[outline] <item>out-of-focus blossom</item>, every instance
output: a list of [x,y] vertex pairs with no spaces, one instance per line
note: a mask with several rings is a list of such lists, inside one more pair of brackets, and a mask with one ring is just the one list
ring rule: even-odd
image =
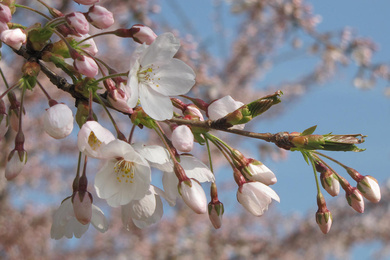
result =
[[0,142],[8,130],[9,125],[8,114],[6,113],[6,109],[4,101],[1,98],[0,101]]
[[251,213],[256,216],[261,216],[264,212],[268,210],[268,206],[271,202],[273,198],[276,201],[280,202],[280,198],[273,189],[264,184],[260,182],[248,182],[240,186],[237,192],[237,200],[245,209]]
[[130,228],[130,223],[132,222],[139,228],[144,228],[158,222],[162,218],[163,212],[163,206],[160,194],[163,194],[163,191],[156,187],[151,184],[149,189],[145,196],[139,200],[133,200],[128,204],[121,207],[122,216],[122,220],[123,224],[128,231]]
[[87,155],[87,156],[95,158],[102,158],[101,149],[110,142],[115,139],[114,135],[110,131],[103,127],[96,121],[87,121],[80,130],[78,134],[78,140],[77,142],[79,150]]
[[356,185],[358,189],[365,198],[374,203],[378,203],[379,202],[381,198],[381,194],[379,185],[377,181],[374,177],[367,175]]
[[95,59],[89,58],[91,57],[81,55],[81,56],[75,59],[74,62],[74,66],[78,72],[88,77],[94,78],[98,73],[99,69],[98,66],[94,60]]
[[0,22],[5,23],[7,23],[11,21],[12,17],[11,11],[9,7],[6,5],[0,4]]
[[205,193],[203,189],[198,181],[194,179],[187,179],[187,180],[180,182],[179,187],[178,185],[180,195],[182,196],[183,200],[194,212],[198,214],[202,214],[206,213],[207,209],[207,201]]
[[194,138],[193,134],[191,130],[188,126],[184,125],[180,125],[175,128],[172,133],[172,138],[171,136],[173,146],[180,151],[186,153],[191,152],[191,151],[193,147]]
[[148,192],[151,180],[151,170],[147,161],[139,154],[135,151],[131,145],[126,142],[116,139],[111,142],[102,148],[102,156],[107,160],[105,164],[96,175],[95,180],[95,188],[98,196],[103,199],[106,199],[109,205],[115,207],[128,204],[133,200],[141,200]]
[[148,45],[152,44],[157,37],[157,36],[151,28],[143,25],[141,24],[135,24],[137,25],[133,25],[130,30],[132,31],[132,37],[134,40],[135,41],[141,44],[146,43],[144,44]]
[[89,22],[96,27],[100,29],[106,29],[113,25],[114,21],[113,14],[105,8],[101,6],[96,5],[92,5],[86,15],[86,17]]
[[72,13],[65,15],[65,19],[68,24],[79,33],[83,35],[86,34],[88,34],[89,30],[89,23],[85,17],[83,13],[79,12],[72,12]]
[[132,67],[128,76],[128,81],[127,85],[130,89],[131,96],[128,103],[130,107],[135,107],[139,98],[143,109],[151,118],[158,120],[164,120],[172,118],[173,114],[173,106],[169,96],[181,95],[187,93],[195,83],[195,72],[186,64],[180,60],[173,58],[180,46],[180,41],[171,33],[164,33],[158,37],[150,46],[140,46],[137,52],[140,56]]
[[47,134],[56,139],[61,139],[66,137],[72,132],[73,128],[73,122],[74,118],[71,109],[67,105],[58,103],[45,111],[43,117],[43,127]]
[[[211,103],[208,107],[207,112],[208,115],[211,120],[216,120],[223,117],[239,108],[245,104],[239,101],[235,101],[230,95],[228,95]],[[233,129],[240,129],[242,130],[245,126],[245,124],[240,124],[232,127],[230,128]]]
[[11,29],[5,30],[0,33],[0,40],[11,47],[17,50],[19,50],[24,43],[26,43],[26,34],[19,28],[15,29]]
[[[91,55],[94,56],[98,53],[98,51],[97,47],[93,38],[91,38],[87,40],[82,42],[79,46],[81,47],[87,52]],[[89,37],[91,35],[87,34],[84,34],[86,35],[77,36],[73,36],[74,40],[75,40],[78,42],[82,41],[84,39]]]
[[27,153],[25,150],[21,151],[18,151],[14,149],[9,155],[5,170],[5,176],[7,180],[11,180],[18,176],[23,169],[27,161]]
[[79,238],[86,232],[89,227],[90,223],[99,231],[99,232],[103,233],[107,231],[108,227],[108,223],[101,209],[96,206],[92,204],[92,215],[91,220],[89,224],[83,225],[76,219],[71,199],[71,196],[63,201],[61,205],[55,212],[53,218],[53,223],[51,229],[51,238],[58,240],[63,237],[71,238],[73,237]]

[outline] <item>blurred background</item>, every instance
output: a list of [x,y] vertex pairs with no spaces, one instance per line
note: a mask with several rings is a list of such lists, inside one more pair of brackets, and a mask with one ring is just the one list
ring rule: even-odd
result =
[[[315,221],[316,203],[316,189],[312,168],[306,164],[300,153],[288,152],[259,140],[240,138],[227,134],[219,135],[247,156],[260,160],[276,173],[278,181],[272,188],[280,195],[281,203],[272,203],[270,209],[260,218],[253,217],[243,209],[236,199],[236,185],[232,177],[232,171],[216,151],[213,155],[220,200],[226,205],[222,228],[216,231],[210,223],[207,215],[196,215],[182,203],[173,208],[164,203],[164,217],[159,223],[142,230],[134,226],[128,231],[122,227],[119,209],[112,209],[94,195],[94,203],[102,208],[110,223],[110,228],[104,235],[91,228],[79,239],[50,240],[50,229],[53,210],[59,207],[61,201],[70,194],[78,156],[76,141],[78,128],[65,141],[53,140],[44,133],[40,124],[42,111],[49,106],[38,89],[28,95],[25,120],[26,149],[29,155],[26,169],[12,182],[7,182],[1,173],[0,220],[0,259],[130,259],[385,259],[389,257],[390,220],[388,172],[390,168],[388,131],[389,125],[390,34],[386,24],[390,3],[383,2],[271,0],[192,1],[164,0],[107,1],[101,0],[100,4],[112,12],[116,20],[115,28],[128,28],[137,23],[149,26],[158,34],[169,31],[174,33],[183,41],[178,57],[194,68],[197,75],[197,84],[189,95],[202,98],[207,102],[227,95],[246,103],[279,90],[283,90],[282,102],[246,126],[246,130],[271,133],[300,131],[317,124],[316,134],[367,134],[366,142],[359,146],[367,150],[359,153],[332,152],[327,154],[365,175],[373,175],[381,185],[382,199],[378,205],[367,202],[364,214],[356,213],[347,203],[342,191],[336,199],[324,193],[334,221],[331,230],[327,235],[322,234]],[[131,41],[102,36],[95,39],[99,49],[98,57],[116,67],[118,71],[128,71],[132,52],[138,44]],[[9,82],[17,81],[23,61],[3,45],[0,65]],[[4,162],[13,145],[15,133],[10,129],[1,143],[0,171],[4,172]],[[88,7],[78,5],[72,1],[48,1],[48,4],[66,13],[74,9],[86,12]],[[74,101],[42,77],[52,97],[71,106]],[[13,19],[25,25],[34,22],[40,17],[25,10],[18,10]],[[135,140],[156,142],[157,138],[151,132],[136,130]],[[92,159],[88,172],[92,192],[94,174],[100,162]],[[128,118],[115,114],[125,132],[132,128]],[[35,1],[16,1],[45,12],[42,5]],[[204,153],[204,147],[197,146],[193,154],[201,157]],[[335,166],[335,170],[354,184],[343,169]],[[99,117],[101,124],[110,125],[103,111]],[[90,34],[99,33],[98,29],[91,29]],[[204,185],[206,195],[210,186]],[[4,90],[4,84],[0,82],[0,90]],[[159,179],[159,171],[154,173]]]

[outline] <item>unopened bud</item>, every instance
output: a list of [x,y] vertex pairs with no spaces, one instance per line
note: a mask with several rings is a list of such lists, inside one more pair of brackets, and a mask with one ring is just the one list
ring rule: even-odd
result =
[[87,191],[77,191],[74,195],[72,200],[73,202],[73,207],[76,219],[82,224],[85,225],[89,223],[90,223],[92,215],[92,195]]
[[15,149],[9,154],[8,159],[5,171],[5,176],[7,180],[11,180],[18,176],[23,169],[23,168],[27,161],[27,153],[24,149],[19,151]]
[[194,212],[198,214],[202,214],[206,213],[207,209],[207,201],[205,193],[203,189],[198,181],[194,179],[186,179],[188,180],[181,181],[178,186],[178,190],[184,201]]
[[224,205],[219,200],[216,202],[211,202],[208,204],[208,208],[209,218],[211,222],[215,229],[219,229],[222,225],[222,219],[224,212]]
[[15,29],[11,29],[2,31],[0,35],[0,40],[11,47],[16,50],[19,50],[24,43],[26,43],[27,38],[25,33],[19,28]]
[[77,33],[84,35],[84,34],[88,34],[89,30],[89,23],[85,17],[83,13],[79,12],[72,12],[72,13],[65,15],[65,19],[69,26],[70,26],[77,31]]
[[93,78],[97,75],[99,70],[98,67],[98,66],[95,61],[91,58],[90,57],[81,55],[81,56],[74,60],[74,66],[78,72],[88,77]]
[[381,195],[380,188],[377,181],[374,177],[367,175],[359,182],[358,181],[357,187],[358,189],[365,198],[374,203],[378,203],[381,199]]
[[263,183],[267,185],[272,185],[276,183],[277,179],[275,175],[269,168],[259,161],[252,159],[248,159],[248,164],[244,168],[243,172],[244,174],[249,180],[262,182]]
[[360,213],[363,213],[364,211],[364,203],[363,198],[361,194],[358,190],[357,188],[352,187],[351,190],[346,192],[346,198],[348,202],[349,205],[356,211]]
[[89,22],[97,28],[102,29],[106,29],[113,25],[114,21],[113,14],[105,8],[101,6],[96,5],[92,5],[94,6],[91,6],[86,14],[86,17]]
[[316,213],[316,221],[321,231],[325,234],[327,234],[329,231],[331,227],[332,223],[332,215],[330,211],[326,209],[326,211],[325,212],[321,212],[319,209]]
[[185,125],[180,125],[175,128],[172,133],[172,138],[171,136],[173,146],[178,150],[182,152],[191,152],[193,145],[194,141],[194,137],[191,131],[190,127],[189,127]]
[[154,42],[154,41],[157,37],[157,36],[153,31],[152,29],[148,27],[141,24],[135,24],[137,25],[133,25],[129,30],[129,32],[134,41],[141,44],[145,43],[145,44],[149,45]]

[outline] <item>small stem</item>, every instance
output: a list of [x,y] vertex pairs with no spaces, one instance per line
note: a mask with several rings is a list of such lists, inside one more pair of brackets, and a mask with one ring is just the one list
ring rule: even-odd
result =
[[339,165],[345,169],[349,168],[349,167],[334,159],[324,154],[317,151],[314,151],[315,154],[316,152],[316,154],[326,158],[334,162]]
[[16,84],[6,89],[7,90],[0,95],[0,99],[1,99],[11,91],[16,88],[20,86],[21,83],[16,83]]
[[79,185],[79,180],[80,176],[79,171],[80,173],[81,158],[82,154],[80,151],[79,154],[77,168],[76,175],[75,177],[72,185],[73,193],[77,192]]
[[209,163],[211,172],[213,172],[213,174],[214,174],[212,162],[211,152],[209,143],[208,139],[204,134],[203,136],[206,142],[207,152],[208,150]]
[[321,192],[318,178],[317,173],[315,166],[315,162],[311,153],[309,152],[304,152],[302,153],[306,153],[307,157],[310,159],[311,165],[312,165],[315,178],[317,188],[317,192],[318,196],[322,193]]
[[22,116],[24,108],[23,109],[24,102],[24,98],[26,89],[24,86],[22,89],[21,104],[20,103],[19,119],[19,124],[18,133],[22,133]]
[[34,9],[27,6],[22,5],[18,4],[14,4],[15,7],[18,7],[26,9],[36,13],[44,17],[49,20],[51,19],[50,17]]
[[40,88],[48,99],[49,100],[51,100],[51,98],[47,91],[45,90],[41,83],[37,80],[37,84],[38,84]]
[[0,73],[3,80],[5,84],[7,89],[9,89],[9,86],[4,74],[2,69],[0,67]]
[[95,37],[104,35],[113,34],[116,32],[114,31],[107,31],[109,32],[104,32],[92,35],[80,41],[79,44],[90,39]]
[[166,140],[162,129],[158,122],[156,122],[156,126],[154,129],[166,147],[175,165],[176,164],[178,163],[175,156],[172,151],[171,147]]
[[126,77],[128,76],[128,72],[124,73],[121,73],[113,74],[105,76],[104,76],[101,78],[94,81],[96,83],[109,79],[118,77],[122,77],[122,76]]
[[128,140],[128,143],[131,144],[132,139],[135,129],[136,125],[133,124],[133,125],[130,132]]
[[232,162],[232,158],[229,156],[228,155],[229,151],[226,150],[226,147],[225,147],[219,143],[216,139],[210,138],[210,134],[206,134],[205,137],[213,143],[217,148],[224,156],[231,166],[233,170],[234,169],[236,168]]
[[95,93],[95,96],[97,100],[98,100],[100,104],[104,109],[109,117],[117,133],[118,140],[119,139],[125,141],[127,141],[125,137],[121,132],[118,127],[114,119],[104,103],[101,99],[100,96]]
[[93,99],[92,89],[89,89],[89,112],[87,121],[88,120],[94,120],[92,107]]

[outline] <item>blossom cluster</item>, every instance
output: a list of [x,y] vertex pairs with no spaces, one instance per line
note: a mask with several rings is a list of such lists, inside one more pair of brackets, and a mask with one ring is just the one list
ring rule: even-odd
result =
[[[289,133],[263,134],[244,131],[245,124],[280,102],[281,91],[255,100],[246,104],[227,96],[208,102],[187,96],[196,82],[196,75],[192,68],[177,57],[181,44],[179,38],[169,32],[158,35],[149,27],[138,24],[128,29],[122,28],[94,35],[89,35],[90,24],[99,29],[109,29],[114,23],[114,15],[103,6],[95,5],[98,1],[85,1],[77,0],[78,4],[91,5],[86,13],[74,12],[65,14],[46,6],[52,17],[46,24],[30,28],[13,28],[11,8],[19,7],[13,3],[0,5],[0,40],[22,56],[41,53],[25,62],[22,69],[23,75],[18,82],[1,94],[0,105],[0,137],[4,136],[10,127],[16,132],[15,147],[9,154],[5,172],[6,180],[14,180],[23,170],[27,162],[27,152],[24,148],[25,137],[23,133],[24,95],[26,91],[33,91],[36,85],[47,95],[49,107],[42,115],[43,128],[47,134],[56,139],[62,139],[71,135],[75,120],[80,127],[77,137],[77,145],[80,153],[78,166],[69,197],[65,198],[54,214],[50,237],[55,239],[81,237],[91,224],[100,232],[106,232],[109,225],[101,209],[94,204],[94,193],[99,198],[105,200],[110,207],[121,207],[123,225],[127,228],[132,224],[140,228],[145,228],[159,221],[163,215],[163,199],[172,207],[180,199],[197,214],[208,214],[214,228],[221,228],[224,207],[218,196],[216,180],[209,160],[209,166],[191,154],[195,144],[205,147],[211,159],[209,144],[213,144],[225,157],[232,169],[234,179],[237,185],[237,201],[250,213],[256,216],[264,215],[273,200],[280,202],[278,195],[270,186],[278,182],[275,174],[261,162],[253,158],[248,158],[219,137],[217,130],[253,137],[271,142],[284,149],[301,151],[313,164],[321,174],[321,180],[324,187],[333,196],[339,193],[339,182],[346,191],[348,202],[356,211],[363,212],[362,194],[372,202],[380,201],[379,187],[371,175],[364,177],[348,167],[348,172],[359,183],[354,189],[335,172],[324,165],[316,150],[332,150],[355,151],[359,141],[356,135],[314,135],[309,131]],[[93,38],[105,34],[110,34],[117,37],[131,38],[138,44],[127,72],[120,73],[97,58],[98,48]],[[77,112],[75,116],[68,106],[51,98],[36,77],[44,73],[57,86],[67,90],[76,100]],[[133,130],[137,127],[154,130],[163,145],[134,142]],[[329,232],[331,216],[322,197],[318,192],[319,209],[316,219],[324,233]],[[106,111],[116,132],[116,136],[96,120],[93,110],[93,102],[98,102]],[[109,111],[119,112],[128,116],[133,126],[129,138],[125,137]],[[72,85],[65,78],[55,81],[58,77],[48,70],[45,63],[53,63],[72,79]],[[92,177],[87,169],[88,158],[100,159],[104,165]],[[162,187],[156,187],[158,173],[152,175],[152,167],[164,173],[160,174]],[[206,181],[211,183],[209,204],[204,189]],[[18,86],[21,90],[20,103],[14,92]],[[94,191],[90,191],[87,182],[94,179]],[[10,104],[8,111],[3,100],[6,95]],[[53,35],[61,39],[55,42]],[[102,87],[105,91],[102,95],[99,91]],[[169,128],[164,131],[162,124]]]

